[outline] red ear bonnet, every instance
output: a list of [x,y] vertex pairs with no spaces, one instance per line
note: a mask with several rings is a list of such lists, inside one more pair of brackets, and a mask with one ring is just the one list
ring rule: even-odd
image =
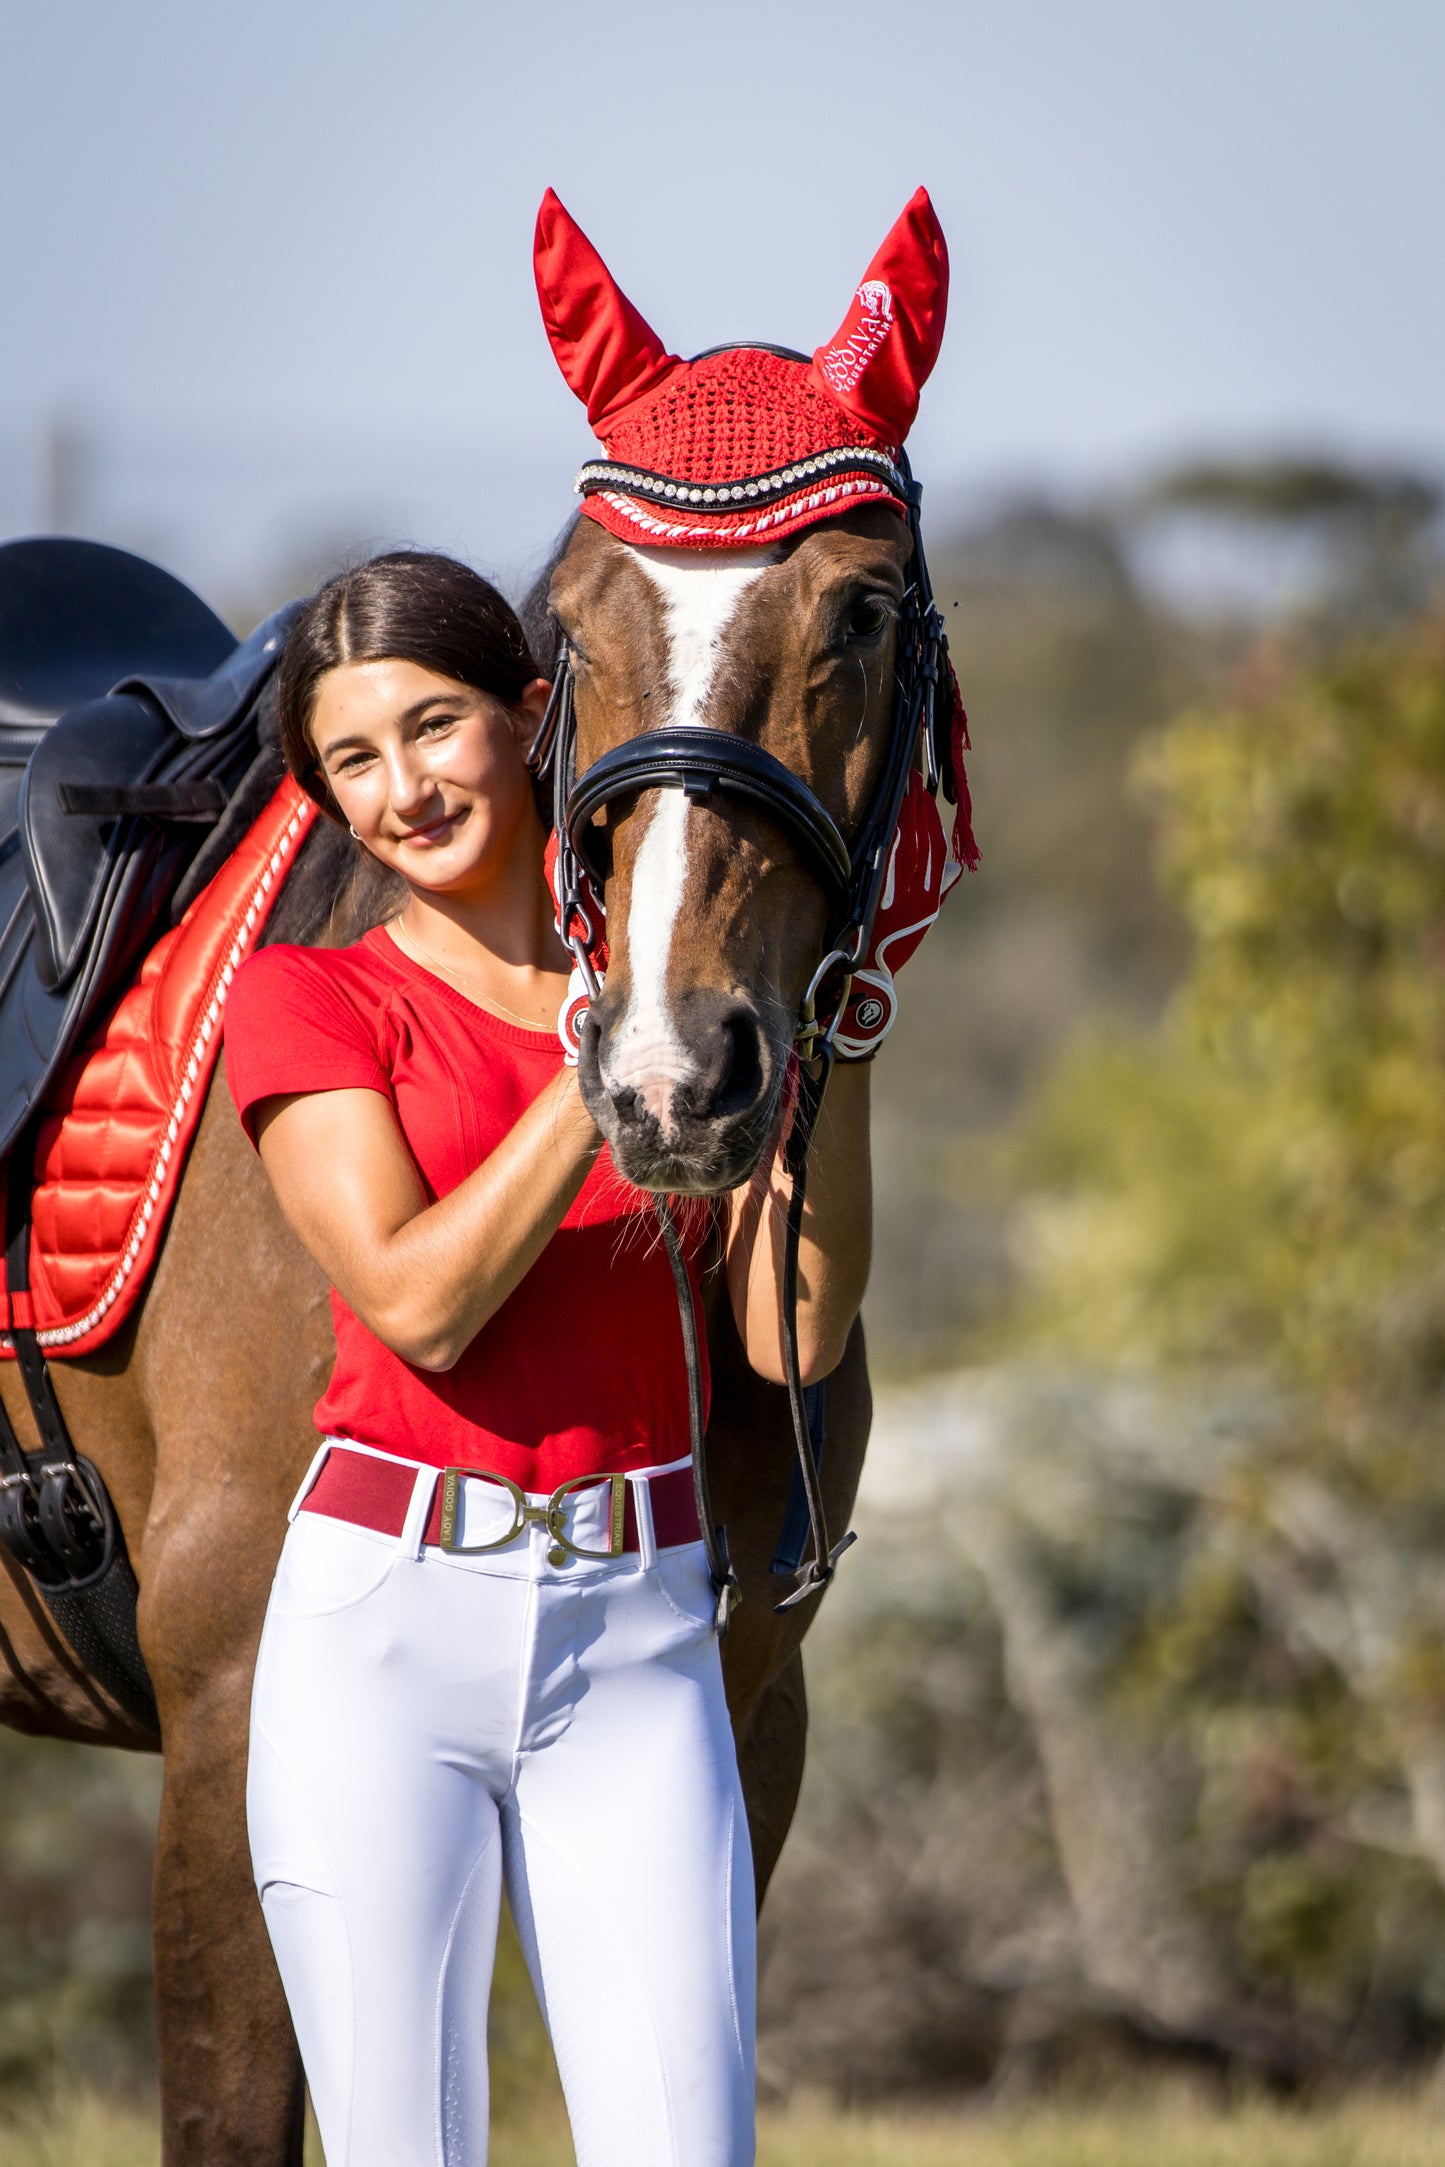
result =
[[809,360],[773,348],[746,344],[719,349],[686,363],[669,352],[616,285],[601,259],[550,189],[536,222],[535,271],[546,331],[562,372],[586,409],[606,455],[585,464],[576,483],[585,514],[628,541],[697,548],[734,548],[777,540],[870,501],[904,516],[909,486],[897,460],[943,336],[948,284],[947,250],[927,193],[920,187],[876,254],[836,337]]
[[813,368],[820,383],[843,408],[884,445],[901,446],[916,418],[920,391],[938,359],[946,318],[949,278],[947,246],[926,190],[920,187],[871,261],[848,312],[833,339],[814,353]]
[[534,248],[534,270],[545,328],[563,375],[574,393],[586,404],[589,421],[600,433],[611,415],[655,387],[679,365],[617,285],[593,246],[549,187],[538,212]]

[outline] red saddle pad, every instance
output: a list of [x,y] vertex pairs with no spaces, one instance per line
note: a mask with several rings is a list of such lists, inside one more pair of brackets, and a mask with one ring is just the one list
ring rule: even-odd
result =
[[[52,1356],[90,1354],[105,1342],[131,1313],[157,1257],[220,1048],[222,1014],[234,973],[269,916],[318,808],[288,777],[245,837],[176,927],[161,937],[111,1016],[78,1051],[46,1099],[36,1141],[29,1296],[0,1293],[0,1324],[34,1322],[40,1344]],[[9,1337],[0,1337],[0,1356],[14,1356]]]

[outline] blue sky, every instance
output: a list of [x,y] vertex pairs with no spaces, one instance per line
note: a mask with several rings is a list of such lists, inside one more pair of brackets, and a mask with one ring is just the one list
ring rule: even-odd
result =
[[520,9],[435,0],[253,0],[234,10],[203,0],[10,0],[0,13],[0,275],[9,306],[0,355],[0,532],[43,524],[52,494],[47,444],[71,441],[77,523],[160,556],[220,600],[260,588],[329,540],[406,537],[456,548],[515,580],[567,513],[571,475],[591,440],[545,346],[530,280],[530,229],[542,188],[554,184],[668,344],[685,352],[749,334],[810,348],[834,328],[876,243],[920,179],[935,195],[955,268],[950,331],[913,443],[938,516],[956,517],[1011,480],[1076,488],[1133,476],[1183,452],[1317,446],[1445,466],[1445,301],[1438,232],[1445,203],[1445,9],[1397,0],[1210,0],[1016,0],[1008,6],[737,0],[724,10],[633,1]]

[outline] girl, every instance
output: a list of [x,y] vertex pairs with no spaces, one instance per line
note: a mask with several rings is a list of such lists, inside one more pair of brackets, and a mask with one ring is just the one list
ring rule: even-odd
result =
[[[515,616],[484,580],[444,557],[400,553],[340,575],[311,600],[293,625],[278,677],[282,742],[293,774],[405,888],[398,914],[347,949],[265,948],[239,974],[226,1011],[228,1082],[286,1217],[331,1284],[338,1357],[315,1417],[324,1440],[293,1509],[260,1647],[253,1707],[248,1811],[255,1871],[331,2167],[484,2161],[487,2123],[486,2016],[503,1881],[556,2051],[581,2167],[745,2167],[753,2158],[754,1907],[750,1852],[691,1483],[686,1379],[673,1282],[643,1196],[616,1176],[556,1034],[571,962],[556,933],[528,749],[549,695]],[[819,1374],[839,1357],[867,1275],[867,1068],[835,1078],[804,1256],[801,1332]],[[738,1197],[724,1213],[729,1289],[750,1361],[780,1378],[773,1244]]]

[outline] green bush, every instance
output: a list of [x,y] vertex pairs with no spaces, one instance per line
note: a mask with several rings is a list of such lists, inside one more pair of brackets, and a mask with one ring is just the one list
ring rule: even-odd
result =
[[1131,1617],[1110,1673],[1110,1691],[1160,1734],[1187,1741],[1199,1778],[1188,1842],[1193,1901],[1229,1935],[1241,1980],[1354,2030],[1360,2053],[1433,2042],[1445,2013],[1445,1240],[1445,624],[1434,619],[1307,667],[1276,645],[1259,650],[1227,706],[1188,714],[1146,742],[1138,782],[1159,820],[1162,881],[1193,933],[1193,961],[1161,1027],[1150,1035],[1091,1032],[1056,1064],[1014,1147],[1023,1296],[1014,1329],[1029,1345],[1098,1369],[1171,1374],[1204,1402],[1227,1391],[1253,1396],[1261,1415],[1220,1468],[1200,1478],[1175,1576]]

